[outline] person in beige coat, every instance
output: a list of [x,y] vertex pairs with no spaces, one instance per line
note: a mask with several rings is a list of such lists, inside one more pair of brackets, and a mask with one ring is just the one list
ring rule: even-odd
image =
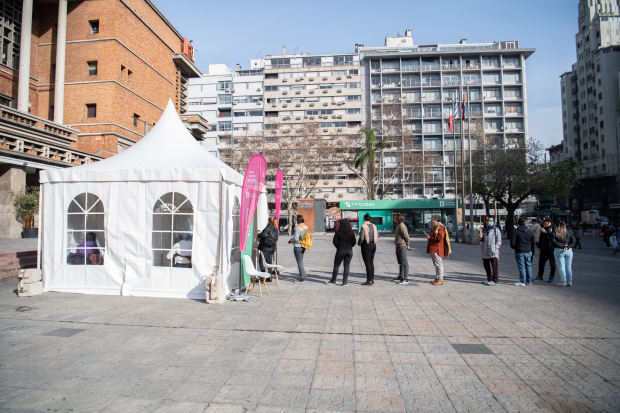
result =
[[394,222],[396,225],[395,236],[395,240],[394,242],[396,250],[396,256],[399,266],[399,276],[393,280],[401,284],[408,284],[408,276],[409,270],[407,252],[412,249],[409,246],[410,240],[407,227],[404,223],[404,219],[402,214],[396,213],[393,218]]

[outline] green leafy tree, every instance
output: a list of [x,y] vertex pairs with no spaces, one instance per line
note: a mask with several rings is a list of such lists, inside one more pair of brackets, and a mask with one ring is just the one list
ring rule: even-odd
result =
[[547,166],[545,181],[547,184],[544,192],[539,195],[554,196],[558,204],[564,204],[566,199],[570,194],[572,189],[580,184],[579,177],[579,169],[582,165],[572,158],[567,158],[556,164]]
[[10,191],[10,196],[14,209],[15,219],[26,228],[30,228],[33,227],[35,214],[36,216],[39,211],[39,186],[27,186],[19,191]]

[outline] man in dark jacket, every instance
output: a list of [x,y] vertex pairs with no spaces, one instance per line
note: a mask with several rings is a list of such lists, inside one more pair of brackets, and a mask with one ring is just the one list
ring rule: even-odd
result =
[[551,244],[550,241],[555,232],[555,228],[549,218],[546,218],[543,222],[543,228],[541,228],[538,246],[538,249],[540,253],[539,260],[538,277],[533,280],[536,281],[544,281],[544,271],[545,263],[549,260],[550,272],[549,283],[553,283],[556,269],[556,265],[554,253],[554,248]]
[[518,226],[514,232],[513,232],[510,244],[511,248],[515,250],[515,256],[519,270],[520,276],[520,281],[514,285],[520,286],[531,285],[532,283],[531,259],[536,247],[535,237],[533,233],[526,225],[526,220],[523,218],[519,218],[518,222]]

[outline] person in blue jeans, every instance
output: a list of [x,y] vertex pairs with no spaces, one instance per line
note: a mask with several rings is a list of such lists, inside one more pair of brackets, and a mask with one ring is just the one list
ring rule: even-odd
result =
[[513,233],[510,243],[511,248],[515,250],[515,256],[519,270],[520,281],[514,284],[517,286],[532,285],[532,276],[531,259],[535,251],[536,245],[534,233],[526,226],[526,220],[523,218],[518,218],[518,226]]
[[555,248],[554,253],[560,277],[560,282],[556,285],[559,287],[572,287],[572,268],[573,248],[576,242],[573,232],[568,230],[566,225],[563,221],[559,221],[556,227],[556,232],[554,236],[551,240],[551,245]]

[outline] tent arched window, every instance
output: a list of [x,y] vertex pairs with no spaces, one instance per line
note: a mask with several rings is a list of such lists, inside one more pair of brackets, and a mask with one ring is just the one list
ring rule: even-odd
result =
[[67,264],[72,265],[103,265],[104,261],[106,246],[105,229],[105,216],[103,204],[98,196],[90,193],[82,193],[75,197],[70,203],[67,214]]
[[186,268],[192,268],[193,212],[193,206],[186,196],[176,192],[171,192],[162,196],[157,200],[153,212],[153,231],[152,235],[153,265],[156,266]]

